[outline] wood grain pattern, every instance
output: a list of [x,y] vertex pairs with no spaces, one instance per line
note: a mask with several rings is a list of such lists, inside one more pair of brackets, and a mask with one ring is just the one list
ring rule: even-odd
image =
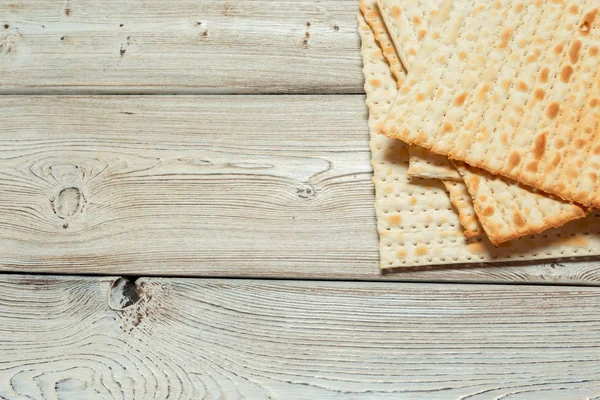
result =
[[166,6],[164,1],[156,0],[35,0],[0,0],[0,94],[40,93],[205,93],[362,93],[361,65],[356,20],[357,2],[353,0],[246,0],[241,1],[211,0],[178,0]]
[[597,288],[366,283],[289,282],[232,280],[140,279],[137,286],[112,278],[73,278],[3,276],[0,280],[0,398],[18,399],[22,398],[217,399],[316,399],[350,398],[357,399],[531,399],[597,398],[600,394],[600,323],[597,317],[600,298]]
[[1,271],[115,274],[367,279],[499,282],[540,282],[596,284],[600,279],[597,262],[587,261],[568,264],[496,265],[426,268],[382,276],[379,270],[366,119],[362,96],[285,96],[274,101],[272,96],[82,97],[52,96],[30,97],[0,97],[0,264]]

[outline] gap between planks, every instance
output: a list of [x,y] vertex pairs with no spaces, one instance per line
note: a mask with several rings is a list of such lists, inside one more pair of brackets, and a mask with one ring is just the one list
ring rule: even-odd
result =
[[[438,280],[425,278],[420,280],[402,279],[369,279],[334,277],[330,278],[317,277],[313,278],[307,277],[303,278],[283,277],[263,277],[227,275],[213,275],[209,276],[187,275],[156,275],[148,274],[144,276],[140,275],[124,273],[113,277],[116,279],[121,279],[136,285],[145,279],[169,279],[176,280],[181,279],[202,281],[203,280],[209,280],[252,281],[303,283],[308,283],[312,282],[321,283],[331,282],[364,284],[367,285],[373,283],[406,284],[443,285],[461,285],[470,286],[474,285],[483,286],[509,286],[532,287],[542,287],[546,286],[555,287],[582,287],[595,288],[600,287],[598,283],[566,282],[533,282],[501,281],[497,282],[485,281],[468,281]],[[99,273],[74,273],[30,272],[21,272],[18,276],[44,279],[44,277],[68,278],[104,278],[108,275]],[[14,276],[15,272],[0,271],[0,279],[4,276]]]
[[224,91],[217,91],[210,93],[199,91],[190,90],[192,91],[181,90],[173,91],[135,92],[125,91],[121,92],[117,91],[108,91],[92,89],[88,91],[77,91],[71,92],[65,91],[57,92],[52,90],[35,89],[25,92],[20,91],[16,92],[0,92],[0,97],[25,97],[29,96],[44,97],[54,96],[59,97],[64,96],[68,97],[81,96],[91,96],[93,97],[106,96],[137,97],[141,96],[148,97],[192,96],[211,97],[229,96],[236,97],[252,96],[279,97],[284,98],[288,96],[296,96],[300,97],[305,96],[320,96],[324,97],[343,96],[365,96],[365,91],[349,92],[335,92],[335,91],[320,93],[309,92],[279,93],[260,92],[256,93],[251,93],[237,92],[231,93]]

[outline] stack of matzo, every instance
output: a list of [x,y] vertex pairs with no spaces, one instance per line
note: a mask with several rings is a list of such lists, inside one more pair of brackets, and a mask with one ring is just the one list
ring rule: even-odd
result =
[[375,184],[377,199],[376,205],[382,269],[437,264],[588,256],[600,254],[600,215],[594,209],[600,206],[600,77],[596,74],[600,43],[600,3],[594,1],[554,0],[477,2],[470,0],[360,0],[358,23],[361,38]]

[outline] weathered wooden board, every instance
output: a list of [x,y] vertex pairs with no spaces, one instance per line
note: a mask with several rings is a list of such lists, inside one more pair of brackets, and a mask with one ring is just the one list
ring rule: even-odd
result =
[[0,271],[70,273],[268,277],[295,278],[394,279],[447,281],[597,283],[600,279],[599,262],[507,266],[503,265],[429,268],[382,276],[379,270],[367,130],[362,96],[282,96],[275,101],[272,96],[75,97],[61,96],[0,96]]
[[329,93],[362,93],[362,79],[356,19],[357,0],[246,0],[240,1],[208,0],[179,0],[166,3],[162,0],[0,0],[0,94],[33,93]]
[[598,288],[411,284],[371,283],[286,282],[241,280],[141,279],[136,288],[108,278],[73,278],[2,276],[0,280],[0,398],[173,399],[203,398],[300,399],[488,399],[492,398],[539,399],[596,398],[600,395],[600,323],[598,316],[600,301]]

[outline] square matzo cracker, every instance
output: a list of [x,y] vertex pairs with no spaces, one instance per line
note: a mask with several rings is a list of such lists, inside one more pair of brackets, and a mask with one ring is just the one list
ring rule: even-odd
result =
[[384,127],[386,134],[489,171],[527,184],[535,188],[587,206],[600,207],[600,183],[597,178],[600,167],[600,79],[597,66],[600,56],[599,2],[592,0],[537,0],[528,2],[503,0],[480,2],[469,0],[445,0],[434,20]]
[[[471,168],[466,172],[470,175],[466,186],[458,184],[452,185],[444,183],[450,194],[451,200],[459,213],[461,223],[465,228],[465,235],[469,238],[480,224],[473,224],[473,219],[479,219],[492,243],[497,244],[529,234],[537,234],[549,228],[560,226],[569,221],[584,217],[583,209],[558,200],[544,197],[507,179],[498,179],[483,170]],[[378,0],[381,13],[395,44],[403,43],[404,48],[397,52],[407,54],[412,64],[415,52],[413,48],[408,51],[409,45],[417,48],[429,28],[429,19],[438,12],[439,1]],[[413,145],[409,150],[410,160],[409,176],[427,178],[435,178],[447,181],[460,180],[458,172],[447,157]],[[473,201],[468,202],[456,194],[465,189],[470,192]],[[478,192],[485,188],[491,188],[483,196]],[[483,197],[486,198],[485,204],[481,206]],[[469,184],[476,181],[477,185]]]

